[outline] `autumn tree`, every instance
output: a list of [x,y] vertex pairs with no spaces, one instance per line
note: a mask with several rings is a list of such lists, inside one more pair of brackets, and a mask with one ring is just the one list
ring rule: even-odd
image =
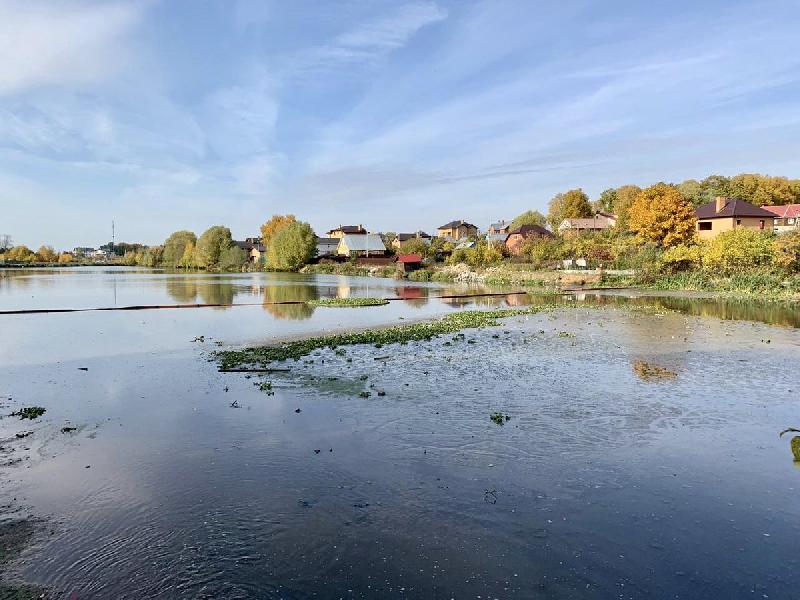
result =
[[6,260],[18,262],[34,262],[37,256],[25,245],[19,245],[13,247],[6,252],[5,256]]
[[191,268],[196,266],[195,253],[196,250],[195,243],[191,241],[188,241],[185,246],[183,255],[178,263],[181,268]]
[[164,244],[161,259],[162,265],[172,268],[178,267],[184,256],[187,245],[191,244],[193,249],[197,241],[196,235],[190,231],[183,230],[172,233],[167,239]]
[[11,248],[13,245],[12,237],[8,234],[0,234],[0,254]]
[[614,211],[614,207],[617,201],[617,190],[613,188],[608,188],[602,192],[599,198],[593,202],[593,208],[598,211],[613,213]]
[[267,251],[267,264],[270,268],[283,271],[296,271],[309,262],[314,257],[316,250],[316,236],[310,225],[304,222],[294,221],[288,224],[277,232],[272,239]]
[[195,261],[197,266],[208,269],[213,269],[218,267],[222,253],[233,245],[232,235],[229,228],[219,225],[211,227],[204,232],[197,241],[195,252]]
[[547,219],[541,212],[534,210],[529,210],[514,218],[510,226],[510,230],[514,230],[525,225],[536,225],[544,227],[547,223]]
[[398,254],[418,254],[422,256],[427,256],[430,249],[429,244],[418,238],[411,238],[401,243],[399,247]]
[[619,230],[626,231],[630,230],[629,221],[629,211],[634,202],[642,190],[637,185],[625,185],[617,188],[615,202],[613,208],[613,212],[617,217],[617,221],[616,226]]
[[758,206],[790,204],[800,202],[800,180],[791,180],[785,177],[776,177],[757,174],[741,174],[733,177],[729,183],[729,191],[731,196],[745,200]]
[[559,226],[564,219],[573,218],[587,218],[592,216],[593,212],[587,195],[579,188],[555,195],[549,203],[547,219],[554,231],[557,231]]
[[58,254],[54,250],[52,246],[42,245],[37,252],[36,255],[39,261],[49,263],[56,262],[58,259]]
[[629,227],[641,240],[655,242],[665,247],[670,247],[689,241],[694,237],[695,223],[695,213],[692,204],[683,197],[676,186],[663,183],[659,183],[641,191],[631,206],[629,212]]
[[261,226],[262,242],[264,246],[269,247],[270,242],[280,231],[291,223],[297,222],[296,216],[289,214],[287,215],[274,215],[266,222]]

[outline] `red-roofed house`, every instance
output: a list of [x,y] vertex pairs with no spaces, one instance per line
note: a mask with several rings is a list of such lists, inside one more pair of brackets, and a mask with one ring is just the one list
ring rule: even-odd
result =
[[397,261],[396,259],[398,270],[403,272],[407,272],[419,269],[422,265],[423,257],[419,254],[402,254],[397,256]]
[[782,233],[800,230],[800,204],[791,204],[779,206],[763,206],[762,208],[774,215],[773,226],[773,230],[777,233]]
[[771,230],[766,225],[772,223],[775,214],[740,199],[722,197],[718,197],[713,201],[700,206],[696,210],[698,236],[702,239],[712,239],[724,231],[739,229]]

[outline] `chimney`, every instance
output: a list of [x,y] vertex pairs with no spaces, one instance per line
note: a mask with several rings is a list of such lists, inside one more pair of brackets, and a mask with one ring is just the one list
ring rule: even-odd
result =
[[715,208],[715,212],[719,213],[723,210],[727,203],[727,198],[721,196],[717,196],[715,199],[716,204]]
[[460,221],[460,224],[464,225],[462,224],[464,224],[464,220],[462,218]]

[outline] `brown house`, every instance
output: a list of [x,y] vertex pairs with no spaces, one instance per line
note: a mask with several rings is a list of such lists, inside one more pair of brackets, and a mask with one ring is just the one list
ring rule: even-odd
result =
[[593,217],[587,218],[572,218],[564,219],[557,229],[565,237],[576,236],[588,232],[597,232],[605,230],[615,226],[617,221],[617,216],[613,214],[607,213],[601,211],[596,213]]
[[716,197],[714,201],[700,206],[696,210],[698,236],[702,239],[712,239],[722,232],[744,228],[749,229],[771,231],[775,214],[740,199],[721,197]]
[[400,248],[401,244],[409,240],[416,239],[421,239],[425,244],[430,244],[432,237],[428,234],[422,231],[418,231],[414,233],[398,233],[394,239],[391,243],[392,247],[396,249]]
[[525,242],[532,239],[550,239],[555,237],[553,233],[543,227],[536,225],[524,225],[508,233],[505,244],[511,254],[516,255],[520,253]]
[[443,238],[449,241],[455,241],[473,236],[477,236],[478,232],[478,227],[462,220],[454,221],[441,226],[437,230],[438,237]]
[[367,232],[360,223],[359,225],[346,225],[348,226],[341,225],[337,228],[331,230],[327,232],[328,237],[332,238],[341,239],[345,235],[366,235]]

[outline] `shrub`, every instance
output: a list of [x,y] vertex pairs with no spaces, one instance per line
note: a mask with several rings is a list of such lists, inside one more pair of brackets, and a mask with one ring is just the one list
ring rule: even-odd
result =
[[715,238],[705,243],[703,247],[702,265],[704,269],[711,270],[718,274],[725,275],[744,272],[756,268],[770,265],[774,255],[773,241],[774,234],[748,229],[738,229],[721,233]]
[[698,245],[693,245],[681,244],[668,249],[661,255],[660,260],[664,270],[671,273],[695,269],[700,267],[702,263],[702,247]]
[[800,231],[783,234],[778,236],[773,243],[774,251],[774,262],[777,267],[788,273],[796,273],[800,272]]

